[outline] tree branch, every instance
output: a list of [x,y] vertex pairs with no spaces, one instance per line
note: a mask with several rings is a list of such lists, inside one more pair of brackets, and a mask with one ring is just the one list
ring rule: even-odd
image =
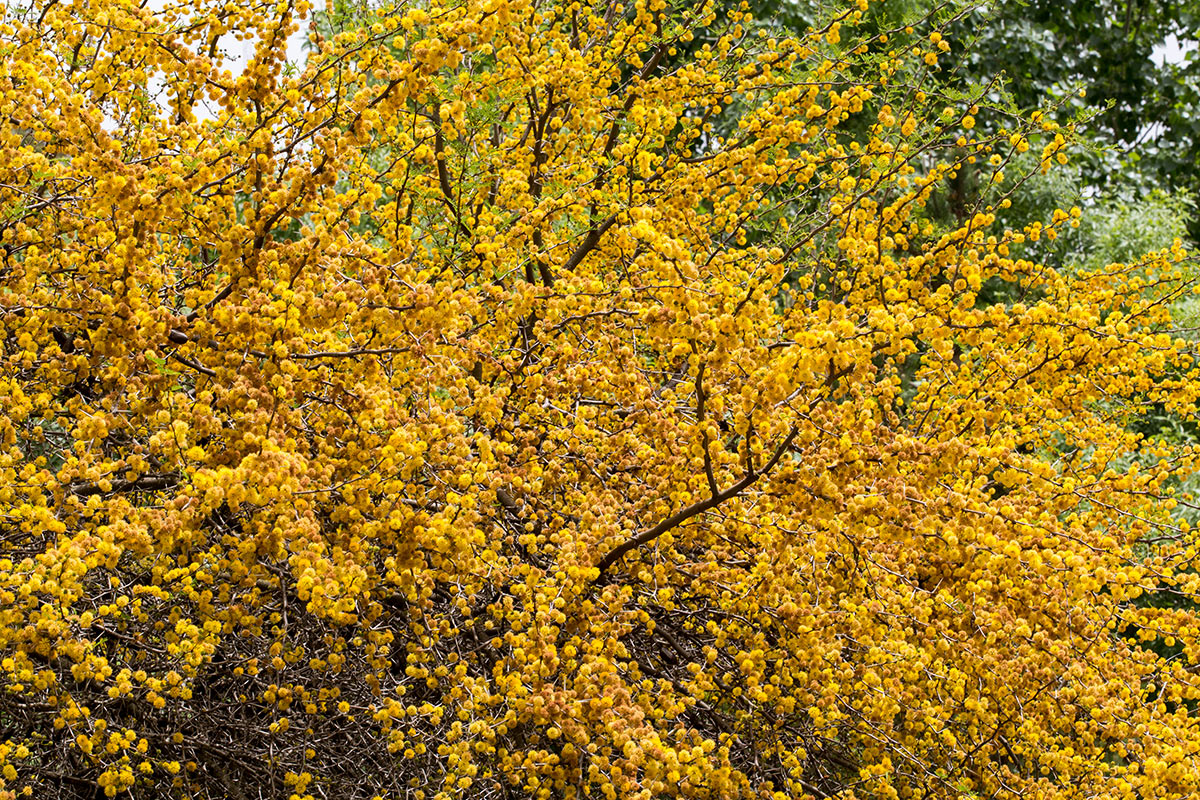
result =
[[697,424],[701,427],[702,433],[703,455],[705,474],[711,492],[714,497],[720,493],[716,480],[709,448],[710,444],[705,414],[706,408],[706,396],[703,386],[703,377],[706,365],[702,361],[698,369],[695,385],[695,389],[697,397]]
[[428,116],[433,123],[434,131],[434,145],[436,168],[438,179],[438,184],[442,194],[444,202],[453,215],[457,228],[468,238],[472,236],[472,232],[462,220],[461,215],[450,180],[446,160],[445,145],[441,127],[442,123],[436,101],[431,106],[431,110]]
[[617,220],[617,214],[614,213],[601,222],[598,226],[589,230],[584,239],[563,266],[563,270],[569,272],[575,269],[596,246],[603,235]]
[[692,518],[719,505],[729,499],[735,497],[772,469],[790,446],[799,431],[794,427],[776,449],[767,464],[760,470],[750,470],[741,480],[724,490],[682,509],[652,528],[637,535],[613,549],[596,564],[599,572],[597,580],[605,574],[608,569],[625,555],[636,548],[652,541]]
[[165,474],[151,474],[142,476],[133,480],[120,479],[111,481],[111,487],[107,490],[103,489],[99,482],[90,482],[78,484],[72,484],[66,487],[69,492],[78,497],[83,497],[99,494],[111,495],[135,490],[142,491],[157,491],[175,486],[178,482],[179,476],[172,473]]

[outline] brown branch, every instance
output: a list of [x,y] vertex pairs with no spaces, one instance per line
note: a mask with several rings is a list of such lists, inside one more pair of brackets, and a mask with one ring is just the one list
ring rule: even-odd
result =
[[[537,98],[536,87],[532,88],[529,99],[531,118],[537,116],[532,164],[529,179],[530,194],[536,204],[540,202],[543,186],[541,166],[548,158],[544,151],[547,125],[556,106],[553,100],[554,86],[547,88],[545,111],[537,115]],[[549,287],[553,285],[553,276],[541,253],[544,248],[542,230],[540,225],[533,230],[534,258],[544,286]]]
[[617,214],[615,213],[604,220],[596,227],[591,229],[564,265],[563,270],[569,272],[579,266],[587,255],[596,247],[604,233],[617,222]]
[[75,496],[82,497],[99,494],[109,495],[137,490],[144,491],[155,491],[174,487],[178,482],[178,475],[169,473],[145,475],[132,480],[119,480],[111,481],[111,488],[106,490],[101,487],[100,482],[89,482],[78,484],[72,484],[67,487],[68,491]]
[[217,373],[213,370],[197,362],[182,356],[176,352],[172,352],[171,357],[180,363],[209,377],[216,377]]
[[390,355],[407,352],[411,348],[386,348],[368,349],[364,348],[344,351],[322,351],[307,353],[288,354],[287,358],[295,360],[304,360],[328,358]]
[[711,455],[709,451],[709,439],[705,416],[706,396],[703,386],[703,379],[706,363],[701,362],[698,369],[695,385],[695,389],[697,397],[697,422],[702,431],[703,457],[706,478],[711,492],[713,496],[719,495],[720,491],[715,478]]
[[760,470],[750,470],[741,480],[724,490],[682,509],[652,528],[637,535],[613,549],[596,564],[599,571],[598,580],[604,575],[608,569],[630,551],[654,540],[692,518],[719,505],[725,501],[734,497],[753,484],[757,479],[771,470],[790,446],[799,431],[794,427],[776,449],[768,463]]
[[[666,42],[662,42],[656,49],[650,58],[644,65],[637,75],[635,80],[630,81],[628,87],[630,91],[626,96],[621,108],[619,116],[613,120],[602,151],[602,157],[607,157],[614,149],[620,129],[620,123],[631,110],[636,102],[637,96],[632,90],[635,84],[645,80],[658,65],[670,45]],[[602,178],[598,175],[599,185],[602,185]]]
[[442,194],[444,202],[453,215],[457,227],[465,236],[470,237],[472,233],[462,220],[460,211],[457,204],[454,191],[451,185],[448,169],[446,165],[445,143],[441,127],[442,123],[436,103],[432,103],[429,116],[434,128],[434,150],[438,184]]
[[[310,360],[326,358],[391,355],[410,351],[410,348],[387,347],[385,348],[361,348],[342,351],[317,351],[306,353],[288,353],[286,358],[294,360]],[[172,357],[184,364],[211,377],[217,375],[214,371],[200,364],[172,352]],[[194,341],[187,334],[177,329],[170,329],[167,337],[169,342],[178,345]],[[254,348],[243,352],[257,358],[268,359],[273,357],[268,353]],[[214,349],[219,347],[218,341],[209,339],[208,346]],[[371,306],[378,309],[388,306]],[[406,307],[398,310],[407,310]]]
[[235,281],[232,281],[221,290],[207,303],[200,309],[193,310],[184,319],[189,323],[194,322],[199,316],[202,310],[207,311],[228,297],[234,289]]

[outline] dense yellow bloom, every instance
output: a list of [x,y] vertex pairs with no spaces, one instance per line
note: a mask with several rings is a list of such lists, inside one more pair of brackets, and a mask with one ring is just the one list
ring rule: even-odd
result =
[[[1141,439],[1128,425],[1146,403],[1194,421],[1200,381],[1190,344],[1173,334],[1169,303],[1191,289],[1191,266],[1180,246],[1093,272],[1057,272],[1036,263],[1037,245],[1077,221],[1077,209],[1013,232],[997,220],[1009,199],[989,196],[948,230],[933,226],[925,207],[963,169],[985,170],[994,189],[1015,154],[1040,145],[1043,169],[1066,159],[1070,132],[1011,118],[996,136],[983,121],[999,111],[940,97],[920,76],[951,46],[929,23],[868,36],[862,0],[799,41],[771,38],[745,14],[708,3],[439,0],[322,17],[304,0],[278,4],[40,0],[0,20],[0,721],[0,792],[53,796],[67,785],[113,796],[237,796],[230,787],[259,785],[273,797],[873,797],[1188,798],[1200,790],[1195,606],[1145,602],[1146,596],[1194,597],[1196,534],[1172,514],[1178,480],[1196,470],[1195,450]],[[237,38],[250,48],[243,64],[221,55]],[[296,64],[299,30],[312,47]]]

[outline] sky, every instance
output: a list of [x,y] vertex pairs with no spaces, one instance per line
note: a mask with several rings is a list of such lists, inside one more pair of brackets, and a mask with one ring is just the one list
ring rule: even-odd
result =
[[1154,48],[1152,58],[1157,65],[1161,67],[1168,63],[1175,64],[1180,64],[1184,62],[1188,54],[1197,50],[1198,42],[1193,39],[1180,41],[1175,34],[1169,34],[1166,40]]

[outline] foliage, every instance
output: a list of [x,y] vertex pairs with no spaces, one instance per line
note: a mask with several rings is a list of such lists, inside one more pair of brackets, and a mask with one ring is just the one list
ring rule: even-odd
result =
[[[1191,293],[1191,268],[1178,242],[1132,261],[1058,270],[1027,257],[1079,221],[1076,209],[1007,229],[997,221],[1023,153],[1039,172],[1066,161],[1069,133],[1049,118],[1021,120],[977,92],[939,93],[928,72],[951,50],[941,12],[884,29],[853,5],[798,39],[774,38],[742,15],[698,3],[436,0],[373,12],[346,3],[316,22],[306,64],[286,69],[288,36],[311,20],[305,0],[271,6],[190,0],[155,12],[129,0],[50,0],[7,10],[0,26],[0,344],[0,791],[6,797],[692,797],[1193,797],[1199,788],[1195,606],[1142,602],[1147,593],[1195,596],[1195,532],[1171,514],[1198,456],[1183,437],[1145,440],[1129,426],[1151,404],[1192,425],[1200,381],[1190,343],[1172,333],[1171,304]],[[928,206],[971,165],[974,200],[935,225]],[[255,55],[236,74],[220,57],[230,35],[253,42]]]
[[[1051,244],[1038,247],[1036,254],[1056,267],[1096,269],[1114,262],[1134,262],[1144,253],[1169,247],[1174,240],[1188,240],[1187,223],[1195,213],[1194,204],[1184,196],[1155,190],[1136,200],[1116,196],[1086,197],[1085,179],[1074,165],[1044,173],[1033,172],[1035,161],[1028,153],[1016,160],[1016,168],[1004,186],[1011,192],[1012,204],[998,216],[1004,225],[1018,229],[1051,215],[1054,209],[1086,204],[1088,212],[1082,216],[1078,227],[1065,231]],[[1185,303],[1191,299],[1184,297],[1178,302]]]
[[[1159,189],[1196,194],[1200,185],[1200,62],[1194,49],[1175,60],[1164,60],[1156,49],[1165,47],[1173,36],[1193,44],[1200,19],[1200,4],[1189,0],[1004,0],[975,6],[953,27],[956,38],[964,44],[952,67],[962,75],[977,78],[1004,73],[1004,86],[1021,108],[1036,109],[1052,97],[1062,100],[1057,118],[1063,125],[1080,113],[1088,115],[1087,132],[1098,147],[1080,161],[1086,186],[1105,194],[1122,193],[1136,198]],[[1193,238],[1200,233],[1200,217],[1189,217]]]

